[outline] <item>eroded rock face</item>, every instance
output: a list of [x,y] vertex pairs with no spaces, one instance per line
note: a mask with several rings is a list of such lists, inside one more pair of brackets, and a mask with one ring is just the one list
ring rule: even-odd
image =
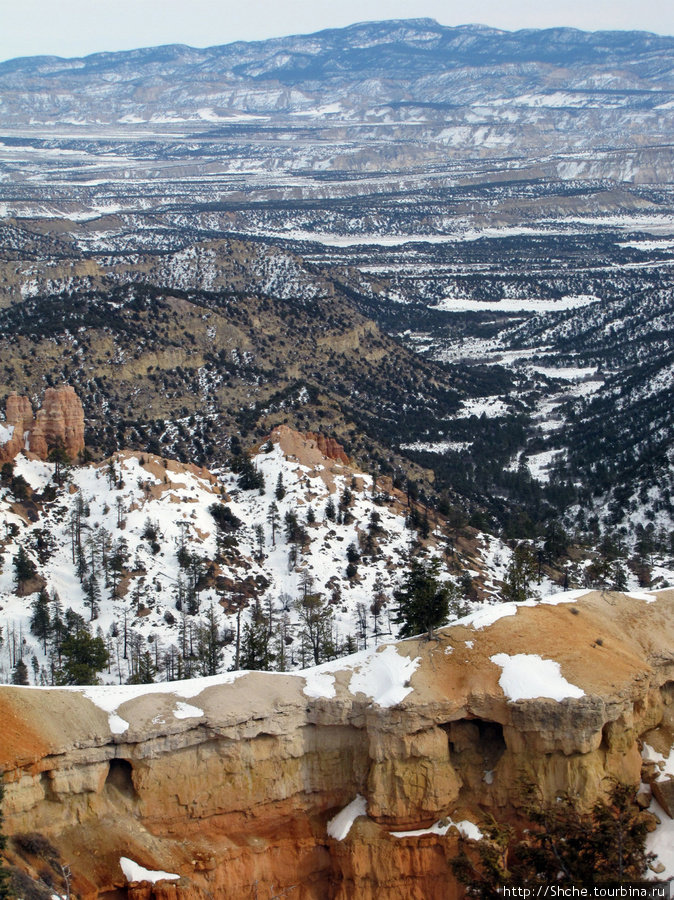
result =
[[34,422],[32,406],[29,399],[12,392],[7,396],[4,428],[0,433],[0,464],[13,460],[20,451],[24,448],[26,440],[25,434],[32,426]]
[[[376,698],[396,679],[392,647],[378,676],[359,680],[371,694],[349,689],[361,662],[345,661],[323,677],[323,689],[300,674],[233,673],[195,685],[181,698],[181,682],[138,689],[120,688],[114,713],[96,706],[96,691],[0,689],[0,770],[5,771],[5,827],[8,834],[36,830],[50,837],[73,868],[76,891],[87,900],[119,888],[136,900],[180,900],[265,898],[285,891],[298,900],[454,900],[460,893],[450,874],[449,862],[457,849],[457,833],[398,836],[391,833],[421,829],[445,817],[478,821],[488,812],[504,820],[518,817],[521,777],[533,778],[548,801],[570,790],[591,806],[613,778],[637,783],[641,772],[640,737],[665,751],[674,718],[674,591],[663,591],[653,604],[618,594],[591,592],[573,604],[527,606],[483,629],[460,624],[440,631],[437,642],[410,640],[394,645],[397,657],[419,663],[409,680],[410,692],[393,708],[379,706]],[[490,660],[496,654],[533,654],[559,662],[565,680],[585,693],[577,698],[509,700],[501,686],[502,668]],[[367,817],[358,817],[345,840],[329,838],[326,823],[359,794],[367,801]],[[146,868],[178,874],[180,881],[128,886],[118,862],[124,855]]]
[[320,433],[306,432],[306,439],[315,441],[317,447],[321,454],[327,458],[340,462],[345,465],[350,465],[350,460],[342,445],[337,442],[334,438],[328,437]]
[[10,439],[0,444],[0,462],[12,461],[21,450],[26,449],[42,460],[46,460],[51,450],[61,444],[70,459],[74,459],[84,448],[84,416],[81,402],[71,385],[58,388],[47,388],[42,406],[34,417],[30,400],[13,392],[7,397],[5,429],[12,432]]
[[285,425],[275,427],[270,436],[272,443],[278,443],[286,457],[291,460],[295,459],[301,465],[309,469],[308,479],[321,478],[331,492],[335,490],[333,474],[343,474],[343,466],[350,466],[350,461],[343,448],[335,439],[309,432],[305,436]]

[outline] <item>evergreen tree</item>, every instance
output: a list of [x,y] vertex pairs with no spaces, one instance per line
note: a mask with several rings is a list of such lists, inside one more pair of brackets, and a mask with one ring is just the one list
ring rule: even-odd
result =
[[197,653],[200,671],[203,676],[209,676],[218,674],[220,670],[223,644],[218,628],[215,607],[211,604],[205,615],[205,621],[198,626],[197,633]]
[[47,648],[47,642],[51,634],[50,606],[50,602],[48,594],[44,586],[40,591],[37,598],[32,605],[33,612],[30,621],[30,627],[31,633],[37,637],[43,644],[43,649],[46,654]]
[[267,515],[267,521],[271,528],[272,544],[275,548],[275,533],[280,521],[278,506],[275,500],[271,502]]
[[245,624],[242,637],[240,665],[243,670],[269,670],[274,660],[274,655],[271,645],[269,632],[266,622],[253,622]]
[[450,588],[439,581],[439,564],[437,560],[425,562],[415,558],[411,562],[400,589],[394,591],[394,599],[398,606],[394,622],[400,626],[400,637],[408,637],[428,633],[429,639],[432,638],[434,629],[446,622],[449,614]]
[[24,589],[27,581],[31,580],[36,576],[37,572],[35,564],[30,557],[24,547],[20,545],[16,556],[14,557],[13,564],[15,571],[15,579],[18,592],[21,593]]
[[238,486],[243,490],[249,490],[258,489],[261,495],[264,493],[265,485],[264,477],[261,471],[257,469],[250,457],[245,454],[244,453],[232,460],[232,470],[238,473]]
[[242,521],[231,511],[230,507],[220,503],[214,503],[208,508],[215,521],[216,527],[225,533],[233,533],[241,527]]
[[51,646],[51,654],[57,658],[57,664],[59,668],[61,664],[61,652],[62,642],[67,633],[62,608],[58,594],[55,591],[52,596],[52,606],[50,622]]
[[97,578],[93,571],[91,575],[84,583],[85,599],[85,603],[90,609],[91,622],[98,617],[98,609],[101,596]]
[[611,574],[612,580],[611,589],[617,591],[625,591],[628,587],[628,582],[627,573],[623,565],[618,560],[613,565]]
[[333,618],[331,605],[325,604],[319,593],[308,593],[294,603],[294,607],[298,614],[302,647],[310,656],[310,662],[316,665],[335,656],[335,652],[332,631]]
[[459,855],[451,862],[456,877],[466,886],[466,896],[494,900],[502,896],[503,887],[529,887],[537,897],[537,889],[547,886],[587,886],[644,882],[653,855],[646,852],[645,846],[648,824],[634,801],[636,790],[628,785],[616,783],[607,802],[598,802],[590,812],[582,812],[574,797],[559,798],[552,805],[544,804],[530,792],[523,811],[532,824],[520,840],[516,840],[514,829],[490,818],[481,828],[484,837],[479,841],[461,840]]
[[146,649],[138,658],[135,672],[128,680],[127,684],[149,684],[154,683],[156,672],[156,666],[150,651]]
[[544,535],[544,550],[549,559],[554,562],[561,558],[566,556],[570,542],[569,538],[561,524],[558,521],[554,520],[547,525]]
[[55,468],[53,479],[60,487],[67,478],[71,462],[69,457],[63,445],[62,441],[59,440],[49,453],[48,457],[48,461],[54,464]]
[[279,472],[275,488],[275,494],[276,500],[280,501],[284,498],[286,494],[286,490],[284,485],[282,473]]
[[120,539],[113,544],[111,555],[109,560],[110,576],[112,584],[112,596],[116,598],[118,586],[128,561],[128,547],[125,539]]
[[536,560],[530,545],[521,543],[516,546],[501,589],[501,597],[502,601],[522,602],[538,595],[531,587],[531,583],[536,575]]
[[258,560],[262,561],[264,557],[264,553],[265,539],[264,529],[261,523],[257,523],[254,528],[255,538],[257,545],[258,549],[257,556]]
[[57,683],[64,685],[88,685],[97,683],[97,673],[105,668],[108,664],[109,659],[104,639],[100,637],[92,637],[87,625],[82,617],[68,609],[65,616],[67,633],[62,642],[61,649],[63,664],[57,675]]
[[29,685],[29,681],[28,668],[21,658],[19,659],[14,668],[11,678],[12,684],[17,685],[25,686]]

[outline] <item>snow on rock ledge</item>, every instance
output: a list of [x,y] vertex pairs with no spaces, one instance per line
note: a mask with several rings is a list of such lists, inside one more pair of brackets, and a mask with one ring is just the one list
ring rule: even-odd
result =
[[[328,885],[344,884],[342,898],[387,896],[388,884],[398,884],[396,897],[436,896],[433,877],[440,859],[445,887],[448,861],[456,851],[457,831],[445,823],[477,821],[486,810],[501,818],[517,807],[519,779],[525,772],[536,780],[545,799],[573,790],[585,804],[595,801],[609,777],[638,782],[642,763],[637,740],[662,726],[661,743],[674,725],[674,590],[650,594],[653,603],[615,593],[588,592],[565,602],[524,604],[491,621],[473,617],[438,631],[437,640],[409,639],[300,673],[229,673],[191,682],[66,690],[10,687],[0,688],[0,771],[5,774],[4,825],[8,833],[37,831],[48,836],[72,865],[76,891],[88,900],[114,889],[128,889],[120,869],[120,856],[180,877],[169,888],[173,900],[249,897],[256,882],[262,896],[303,882],[309,858],[314,888],[327,894]],[[326,843],[328,823],[335,839]]]

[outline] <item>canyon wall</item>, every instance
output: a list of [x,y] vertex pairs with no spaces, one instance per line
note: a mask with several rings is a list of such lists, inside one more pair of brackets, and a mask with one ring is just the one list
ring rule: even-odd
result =
[[[523,775],[536,782],[547,800],[573,790],[588,806],[608,789],[611,777],[638,783],[641,772],[640,738],[662,747],[674,722],[674,591],[662,591],[649,598],[594,591],[560,604],[501,605],[439,632],[437,641],[408,640],[298,674],[230,673],[210,679],[135,687],[68,689],[0,688],[0,768],[5,774],[5,830],[10,834],[36,831],[47,835],[73,869],[75,891],[86,900],[97,898],[264,900],[282,894],[296,900],[451,900],[461,894],[448,865],[457,848],[458,832],[399,835],[443,820],[479,822],[486,813],[512,820],[521,802],[518,783]],[[531,662],[533,654],[560,664],[557,686],[567,684],[569,697],[512,700],[504,660]],[[327,823],[360,794],[367,806],[342,841],[329,835]],[[179,876],[177,880],[129,884],[120,867],[120,857]],[[524,676],[525,692],[535,696],[539,687]]]

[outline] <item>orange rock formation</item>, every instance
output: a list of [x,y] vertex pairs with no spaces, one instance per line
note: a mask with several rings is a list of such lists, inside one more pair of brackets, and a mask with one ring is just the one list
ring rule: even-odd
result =
[[280,445],[281,449],[286,457],[291,460],[295,460],[302,466],[309,470],[308,478],[321,478],[332,493],[335,489],[333,474],[344,474],[344,466],[351,466],[350,461],[343,448],[334,439],[308,432],[305,436],[284,424],[275,428],[270,436],[271,441]]
[[[674,590],[660,591],[653,602],[616,593],[591,592],[573,603],[504,608],[507,615],[492,624],[458,624],[439,631],[437,641],[409,640],[373,651],[370,661],[385,653],[376,677],[362,659],[346,660],[322,675],[247,673],[196,682],[87,691],[0,687],[0,772],[5,774],[5,831],[45,833],[73,869],[75,891],[85,900],[125,895],[136,900],[262,900],[279,895],[305,900],[454,900],[461,894],[448,865],[457,848],[457,832],[399,835],[393,833],[423,829],[440,819],[479,821],[487,812],[504,819],[517,815],[521,777],[537,781],[544,799],[552,800],[568,791],[590,806],[615,778],[638,783],[641,773],[640,740],[668,753],[674,721]],[[495,654],[534,654],[560,664],[560,675],[583,696],[511,700],[505,695]],[[360,793],[368,805],[343,841],[330,836],[326,824]],[[123,855],[148,869],[177,874],[179,880],[128,885],[118,862]],[[411,690],[393,707],[380,706],[371,691],[386,691],[400,662],[415,669],[403,684]]]
[[4,443],[0,444],[0,463],[12,460],[24,448],[39,458],[46,460],[51,449],[61,443],[70,458],[74,459],[80,451],[84,449],[84,416],[81,402],[71,385],[58,388],[47,388],[43,404],[34,417],[30,399],[15,392],[10,393],[7,399],[5,428],[12,431],[11,437]]
[[327,458],[343,463],[345,465],[349,465],[350,461],[342,446],[333,438],[328,437],[320,433],[306,432],[306,439],[310,441],[315,441],[317,447],[321,454]]

